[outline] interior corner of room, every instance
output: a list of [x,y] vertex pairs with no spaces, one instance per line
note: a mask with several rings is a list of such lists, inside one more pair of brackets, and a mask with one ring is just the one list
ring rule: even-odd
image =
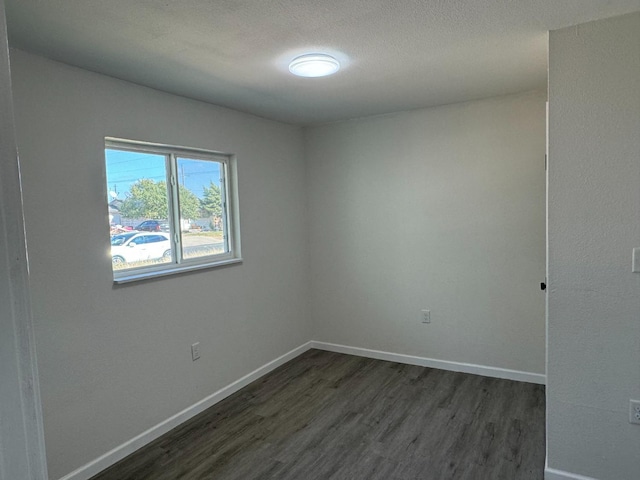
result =
[[[7,400],[0,414],[21,411],[37,420],[41,408],[44,446],[28,447],[28,438],[43,438],[37,424],[25,427],[0,424],[0,462],[11,435],[16,449],[45,449],[50,480],[86,480],[213,405],[311,349],[544,385],[546,390],[546,479],[633,480],[640,470],[640,428],[629,423],[629,399],[640,399],[640,276],[631,271],[632,249],[640,246],[640,4],[628,13],[551,31],[548,36],[548,84],[514,92],[335,121],[287,121],[179,95],[75,66],[9,42],[8,58],[0,57],[0,162],[0,256],[2,296],[2,354],[13,360],[0,367]],[[237,161],[239,229],[242,233],[242,263],[114,287],[112,260],[106,253],[108,224],[104,152],[106,136],[233,153]],[[23,379],[35,382],[35,398],[13,396]],[[21,378],[16,374],[36,360],[38,374]],[[27,468],[27,458],[14,468]]]

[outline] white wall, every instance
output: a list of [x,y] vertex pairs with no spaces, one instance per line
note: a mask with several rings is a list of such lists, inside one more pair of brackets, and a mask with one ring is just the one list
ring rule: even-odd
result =
[[640,13],[551,32],[550,38],[549,100],[550,104],[549,235],[548,360],[547,414],[548,432],[548,464],[550,468],[602,479],[629,480],[640,478],[640,427],[628,423],[629,398],[640,399],[640,274],[631,273],[632,247],[640,247]]
[[[55,479],[92,460],[242,376],[311,339],[308,315],[308,262],[305,175],[301,129],[170,95],[50,61],[18,51],[12,51],[18,145],[22,157],[27,237],[29,248],[35,329],[39,359],[47,451],[51,479]],[[103,151],[105,135],[237,153],[243,264],[114,288],[109,255],[107,198]],[[191,362],[190,344],[200,341],[202,359]]]
[[[544,374],[545,349],[544,296],[538,288],[545,275],[545,92],[530,93],[344,122],[306,130],[309,196],[311,263],[311,307],[315,340],[444,360]],[[421,308],[431,309],[432,323],[424,326],[419,319]]]

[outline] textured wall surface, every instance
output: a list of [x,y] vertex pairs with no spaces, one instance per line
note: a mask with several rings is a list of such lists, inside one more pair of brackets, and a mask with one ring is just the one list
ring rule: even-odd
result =
[[631,273],[632,247],[640,247],[640,17],[639,13],[552,32],[550,38],[550,61],[549,214],[548,373],[548,466],[552,468],[606,480],[632,480],[640,477],[640,426],[628,424],[629,398],[640,399],[640,274]]
[[[159,92],[15,51],[12,52],[18,144],[22,160],[26,224],[29,249],[34,316],[40,370],[47,450],[51,479],[56,479],[117,446],[311,338],[307,304],[308,261],[303,143],[300,129]],[[237,153],[240,215],[244,264],[113,288],[109,249],[107,199],[103,148],[105,135]],[[200,340],[202,359],[192,363],[189,345]]]
[[[523,94],[347,122],[307,129],[307,150],[310,223],[312,314],[315,340],[419,356],[545,374],[544,296],[538,288],[545,275],[545,92]],[[431,309],[432,324],[420,324],[420,309]]]

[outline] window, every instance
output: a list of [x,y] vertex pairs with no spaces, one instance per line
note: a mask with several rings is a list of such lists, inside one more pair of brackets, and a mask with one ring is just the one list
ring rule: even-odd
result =
[[105,156],[111,243],[111,252],[114,280],[119,283],[196,269],[217,266],[241,261],[239,239],[234,160],[232,156],[207,151],[107,138],[105,142]]

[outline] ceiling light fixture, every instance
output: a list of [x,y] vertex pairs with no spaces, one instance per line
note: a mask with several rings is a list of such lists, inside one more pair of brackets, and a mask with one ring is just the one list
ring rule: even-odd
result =
[[293,59],[289,65],[289,70],[292,74],[303,77],[319,77],[331,75],[337,72],[340,67],[340,63],[333,57],[326,54],[315,53],[313,54],[307,54],[299,56]]

